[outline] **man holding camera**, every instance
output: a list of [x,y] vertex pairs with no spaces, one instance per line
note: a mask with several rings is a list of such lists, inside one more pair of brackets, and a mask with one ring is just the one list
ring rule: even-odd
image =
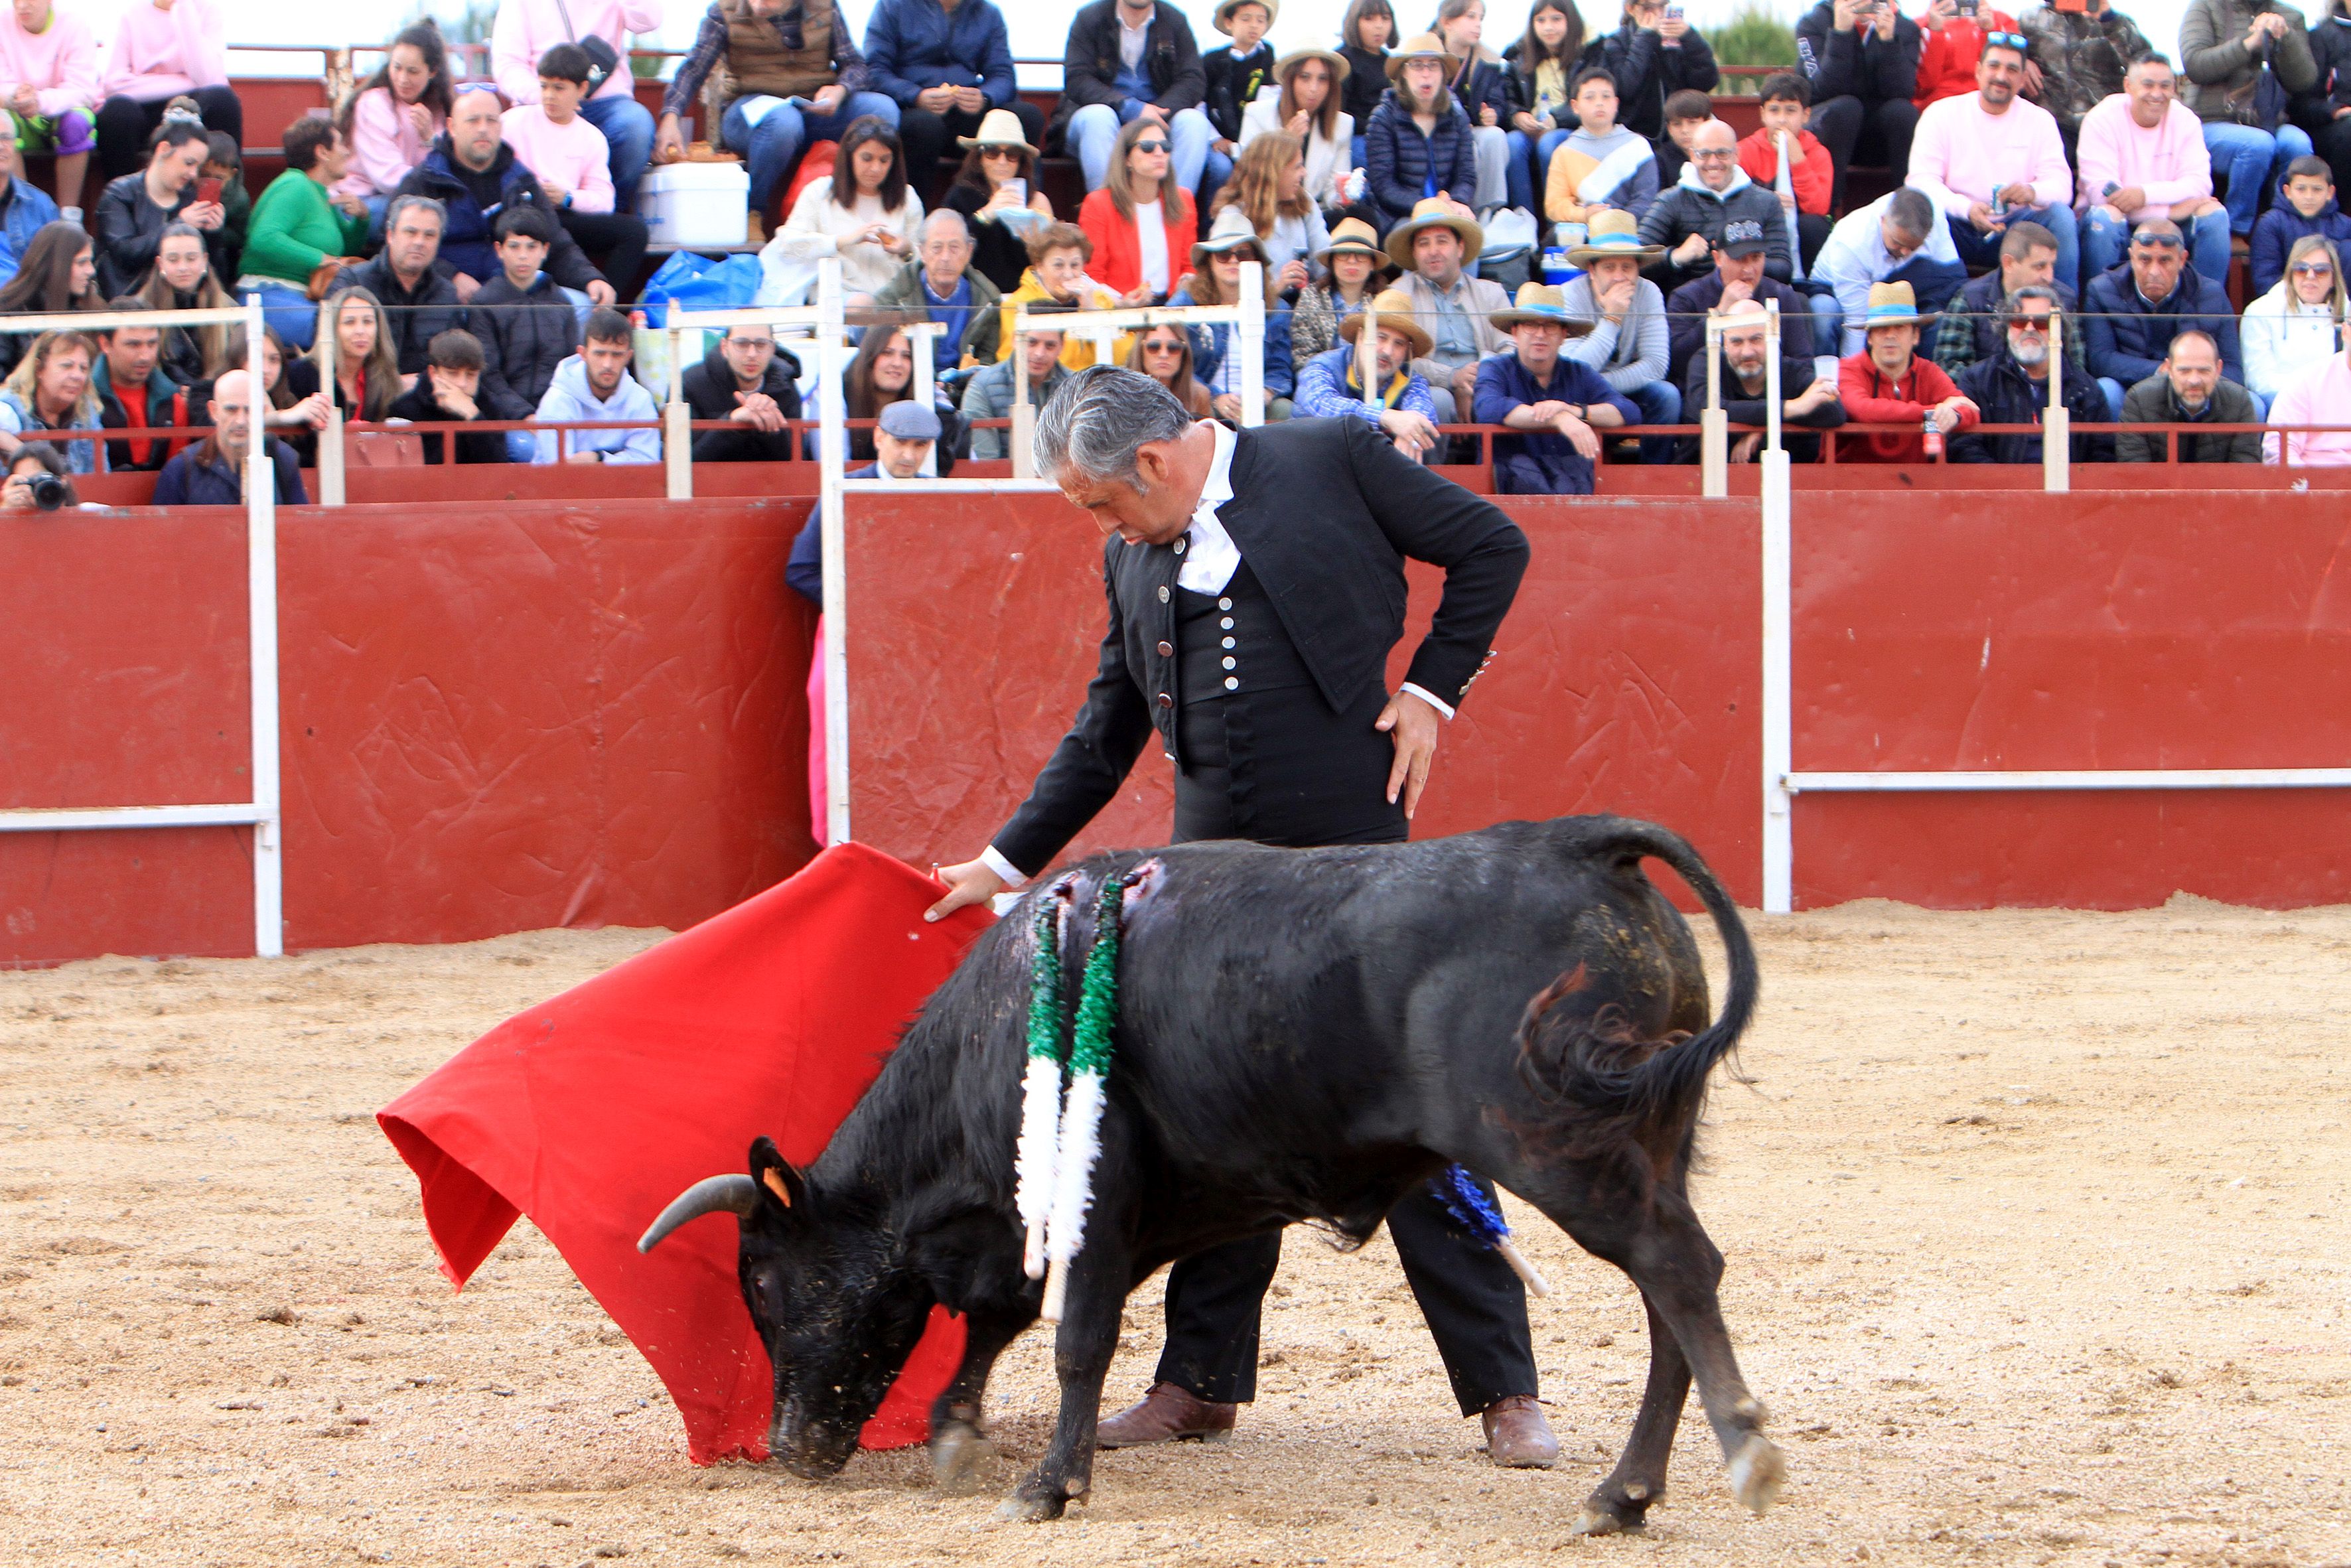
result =
[[1813,98],[1810,130],[1828,150],[1835,175],[1831,211],[1843,211],[1845,172],[1858,155],[1868,154],[1898,177],[1908,167],[1911,139],[1920,113],[1914,101],[1924,43],[1920,27],[1896,11],[1891,0],[1821,0],[1796,23],[1798,65],[1810,83]]

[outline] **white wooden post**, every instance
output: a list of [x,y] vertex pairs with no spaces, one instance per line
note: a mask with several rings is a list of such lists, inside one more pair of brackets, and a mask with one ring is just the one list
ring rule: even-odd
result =
[[[681,355],[684,333],[673,319],[667,324],[668,361],[667,395],[663,413],[663,437],[666,497],[670,499],[687,499],[692,497],[691,410],[683,399]],[[674,308],[664,306],[665,312]]]
[[1036,411],[1031,407],[1025,353],[1027,336],[1017,329],[1018,320],[1010,351],[1014,363],[1014,394],[1008,434],[1008,452],[1011,462],[1013,478],[1027,481],[1036,477],[1033,448]]
[[[256,810],[253,847],[255,873],[254,915],[256,956],[276,957],[283,954],[283,860],[279,722],[278,622],[276,548],[276,468],[267,445],[263,367],[264,325],[259,296],[248,295],[246,314],[248,376],[249,441],[244,487],[247,510],[249,677],[252,799]],[[336,464],[335,479],[340,484],[340,464]]]
[[841,270],[838,258],[827,257],[819,262],[817,350],[819,362],[820,474],[825,642],[824,659],[829,842],[841,843],[850,839],[848,699],[845,654],[848,634],[842,476],[845,471],[847,439],[842,380],[844,321]]
[[1767,443],[1761,463],[1763,663],[1761,703],[1763,801],[1763,910],[1772,914],[1787,914],[1792,906],[1792,821],[1787,779],[1792,768],[1792,506],[1790,460],[1781,440],[1780,322],[1777,301],[1769,301],[1766,313]]
[[[905,329],[909,343],[912,364],[911,388],[914,400],[925,406],[935,406],[935,373],[932,340],[946,331],[943,324],[925,321],[909,324]],[[935,477],[938,444],[934,442],[918,472],[925,477]]]
[[1240,266],[1240,316],[1237,326],[1235,350],[1241,354],[1240,381],[1241,425],[1246,429],[1262,425],[1265,415],[1264,338],[1265,328],[1264,270],[1262,263],[1246,259]]
[[[346,447],[345,423],[339,394],[340,308],[329,315],[324,329],[324,342],[320,345],[322,389],[329,400],[329,418],[318,449],[317,473],[322,506],[340,507],[346,504]],[[256,451],[266,398],[256,378],[253,398]]]
[[1728,445],[1727,415],[1720,403],[1720,340],[1722,318],[1710,312],[1704,323],[1703,350],[1707,357],[1708,396],[1706,408],[1701,412],[1701,496],[1719,499],[1728,496]]
[[2070,414],[2063,401],[2064,356],[2062,319],[2053,302],[2048,319],[2048,404],[2043,422],[2043,473],[2044,493],[2063,493],[2070,491]]

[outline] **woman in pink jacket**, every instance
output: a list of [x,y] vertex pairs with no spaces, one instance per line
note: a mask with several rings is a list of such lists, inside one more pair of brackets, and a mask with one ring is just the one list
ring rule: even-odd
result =
[[194,98],[207,129],[225,132],[243,145],[242,103],[228,84],[223,0],[137,0],[121,18],[99,86],[102,98],[96,118],[96,140],[106,182],[144,168],[151,139],[170,99],[183,95]]
[[360,197],[371,214],[371,235],[380,233],[384,211],[404,178],[421,162],[444,127],[453,99],[444,39],[437,26],[428,19],[398,33],[382,65],[346,102],[339,126],[352,152],[350,172],[331,193]]

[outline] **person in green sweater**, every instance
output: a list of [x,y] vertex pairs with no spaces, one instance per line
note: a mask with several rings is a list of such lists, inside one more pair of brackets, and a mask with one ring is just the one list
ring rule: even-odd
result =
[[329,190],[346,174],[350,150],[330,120],[313,115],[296,121],[283,133],[287,172],[267,183],[254,204],[235,294],[259,293],[266,323],[297,350],[310,347],[318,312],[309,287],[315,273],[325,264],[357,265],[370,220],[364,203],[355,195],[331,196]]

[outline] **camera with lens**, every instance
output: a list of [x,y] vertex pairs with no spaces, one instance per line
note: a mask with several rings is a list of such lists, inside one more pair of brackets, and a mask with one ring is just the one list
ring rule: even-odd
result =
[[46,512],[53,512],[67,507],[73,492],[67,481],[53,474],[43,472],[29,477],[26,482],[28,493],[36,509]]

